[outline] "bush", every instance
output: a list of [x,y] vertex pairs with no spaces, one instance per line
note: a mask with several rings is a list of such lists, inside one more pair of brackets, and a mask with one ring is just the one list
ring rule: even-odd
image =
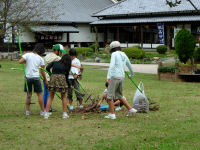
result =
[[196,61],[200,61],[200,47],[197,47],[194,52],[194,57]]
[[100,47],[98,43],[94,43],[88,47],[93,49],[94,52],[96,47],[97,50],[99,50],[99,46]]
[[88,47],[78,47],[76,48],[75,48],[78,56],[81,55],[87,56],[91,56],[94,52],[92,51],[94,50]]
[[166,67],[168,66],[161,66],[158,68],[158,72],[163,72],[164,73],[168,72],[175,73],[176,70],[179,70],[179,68],[174,66],[168,67],[170,66]]
[[126,53],[126,55],[130,58],[140,59],[144,58],[145,54],[145,53],[143,49],[133,48],[126,48],[122,50],[122,51]]
[[167,51],[167,47],[164,45],[159,45],[161,46],[157,46],[156,49],[159,54],[165,54]]
[[194,37],[188,30],[184,29],[180,30],[177,34],[175,38],[175,50],[178,56],[180,61],[184,63],[186,63],[188,59],[192,59],[194,55],[194,51],[196,44],[195,38]]

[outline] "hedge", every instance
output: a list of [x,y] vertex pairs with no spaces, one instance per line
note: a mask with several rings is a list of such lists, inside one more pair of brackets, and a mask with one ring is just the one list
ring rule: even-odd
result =
[[126,53],[126,55],[130,58],[140,59],[144,58],[145,54],[145,51],[143,49],[133,48],[126,48],[122,50],[122,51]]

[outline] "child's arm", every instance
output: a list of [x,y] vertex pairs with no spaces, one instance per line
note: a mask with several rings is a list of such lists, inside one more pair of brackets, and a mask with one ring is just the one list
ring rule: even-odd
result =
[[[48,85],[48,81],[47,81],[45,72],[41,69],[41,72],[45,85]],[[40,66],[41,68],[45,68],[45,66]]]
[[103,99],[104,101],[107,97],[107,93],[104,93],[101,100],[98,102],[98,106],[102,104],[103,103]]
[[19,60],[19,64],[26,63],[26,61],[23,57]]

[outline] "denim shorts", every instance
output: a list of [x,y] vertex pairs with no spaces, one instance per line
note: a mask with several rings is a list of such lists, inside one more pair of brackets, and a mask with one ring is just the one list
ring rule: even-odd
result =
[[[28,91],[31,92],[32,92],[32,87],[34,87],[34,92],[37,93],[41,93],[42,92],[42,88],[40,78],[27,78],[26,81],[28,85]],[[26,84],[25,82],[24,91],[25,92],[27,92]]]

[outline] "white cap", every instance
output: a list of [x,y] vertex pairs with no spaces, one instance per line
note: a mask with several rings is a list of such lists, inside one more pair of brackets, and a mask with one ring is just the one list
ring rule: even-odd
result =
[[115,48],[120,47],[120,42],[118,41],[113,41],[112,43],[111,41],[110,47],[111,49]]

